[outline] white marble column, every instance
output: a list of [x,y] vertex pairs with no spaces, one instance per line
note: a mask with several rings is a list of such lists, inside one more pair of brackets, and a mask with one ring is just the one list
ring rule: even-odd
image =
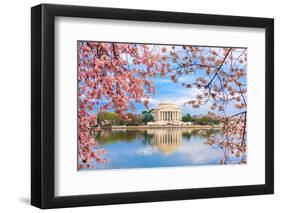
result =
[[169,117],[168,121],[169,120],[170,122],[171,118],[171,111],[168,111]]
[[170,111],[166,112],[168,113],[168,122],[170,119]]

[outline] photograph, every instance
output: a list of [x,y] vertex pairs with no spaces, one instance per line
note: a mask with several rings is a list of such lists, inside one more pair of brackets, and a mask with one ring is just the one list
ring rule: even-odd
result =
[[189,44],[168,44],[78,40],[77,45],[77,171],[120,169],[129,169],[188,166],[204,166],[211,165],[221,166],[237,164],[247,164],[247,47],[232,47]]
[[[119,2],[115,5],[71,5],[42,3],[31,8],[31,75],[29,80],[31,84],[31,130],[30,171],[30,204],[42,209],[122,204],[157,202],[187,200],[217,198],[274,194],[274,50],[274,20],[265,4],[265,16],[254,14],[252,9],[241,12],[241,7],[232,13],[232,7],[219,4],[224,7],[224,15],[216,12],[216,7],[200,3],[207,11],[193,11],[190,5],[179,4],[178,10],[172,7],[160,8],[165,4],[151,3],[145,8],[133,8]],[[239,207],[252,211],[258,198],[238,198]],[[221,199],[223,211],[233,204],[233,199]],[[20,119],[10,119],[10,113],[18,110],[9,109],[5,111],[14,127]],[[14,97],[15,93],[10,93],[11,81],[7,77],[7,94]],[[199,205],[205,212],[210,210],[211,205]],[[5,45],[17,39],[6,39]],[[5,104],[10,108],[18,105]],[[193,209],[198,209],[197,201]],[[214,210],[219,205],[215,201]],[[187,205],[192,206],[193,200]]]

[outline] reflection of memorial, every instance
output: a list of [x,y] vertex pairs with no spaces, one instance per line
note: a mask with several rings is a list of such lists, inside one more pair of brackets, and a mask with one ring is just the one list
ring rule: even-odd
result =
[[147,133],[154,136],[151,142],[151,145],[156,146],[159,151],[167,154],[171,153],[177,149],[182,143],[182,131],[179,129],[169,129],[171,130],[165,129],[149,129],[151,130],[147,130]]

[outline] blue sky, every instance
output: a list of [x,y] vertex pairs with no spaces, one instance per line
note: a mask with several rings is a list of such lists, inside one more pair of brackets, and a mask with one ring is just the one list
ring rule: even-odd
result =
[[[200,69],[199,67],[195,73],[191,74],[183,74],[177,77],[178,83],[172,82],[170,77],[171,73],[168,73],[163,77],[159,75],[150,79],[153,80],[156,90],[156,94],[150,97],[148,105],[150,109],[156,108],[159,103],[166,102],[170,102],[175,104],[181,108],[183,115],[188,113],[192,115],[206,114],[211,111],[210,107],[210,103],[202,105],[198,108],[194,108],[190,105],[185,103],[189,102],[188,101],[196,99],[196,95],[202,94],[202,90],[195,87],[189,88],[182,86],[182,83],[191,83],[195,82],[197,77],[200,76],[207,77],[204,68]],[[136,110],[134,113],[139,114],[146,109],[142,103],[134,103]],[[226,114],[235,114],[242,110],[236,110],[233,106],[229,105],[227,108]],[[165,46],[159,45],[152,45],[160,51],[161,47],[166,47],[168,52],[170,51],[172,46],[166,45]],[[183,58],[181,46],[176,46],[175,48],[179,53],[179,58]],[[125,56],[129,62],[131,68],[135,67],[134,66],[130,57]],[[221,69],[227,71],[230,69],[229,65],[223,65]],[[239,55],[245,49],[238,49],[235,54]],[[212,50],[216,50],[220,54],[222,48],[211,48]],[[242,83],[246,84],[246,78],[243,79],[239,79],[243,82]],[[178,65],[174,65],[172,62],[172,68],[177,68]],[[145,65],[141,65],[141,69],[146,69]],[[209,76],[209,81],[213,76],[213,75]],[[164,56],[166,53],[159,53]],[[218,114],[218,111],[212,111],[217,114]],[[207,47],[203,49],[209,49]],[[89,113],[95,113],[93,111]],[[216,83],[216,81],[213,82]]]
[[[156,108],[160,102],[168,102],[176,104],[177,106],[181,108],[183,115],[187,114],[196,115],[202,115],[206,114],[210,111],[218,114],[218,110],[212,111],[210,108],[211,105],[210,102],[204,105],[202,105],[198,108],[194,108],[190,105],[185,103],[191,100],[196,99],[196,95],[201,94],[202,90],[195,88],[197,87],[187,88],[183,86],[182,87],[182,83],[187,82],[195,82],[196,76],[192,75],[183,75],[179,77],[177,83],[171,81],[169,73],[166,77],[159,77],[153,78],[156,89],[156,94],[151,96],[149,100],[149,104],[148,105],[150,109]],[[226,114],[234,114],[242,111],[237,109],[232,106],[228,106]],[[146,109],[143,104],[139,103],[136,106],[136,113],[140,113]]]
[[[167,76],[154,78],[154,82],[156,89],[156,93],[155,95],[151,95],[148,106],[152,109],[157,107],[159,103],[164,102],[170,102],[175,104],[179,107],[181,108],[183,114],[187,114],[188,113],[194,115],[202,114],[206,114],[209,110],[209,106],[208,105],[202,106],[198,109],[193,109],[191,105],[185,104],[188,101],[195,98],[196,94],[198,94],[199,90],[195,88],[188,89],[182,86],[180,82],[184,82],[187,77],[191,78],[195,78],[192,76],[182,76],[177,83],[172,82],[170,78],[170,75]],[[145,109],[145,108],[142,104],[138,104],[136,105],[137,109],[137,113],[139,113]]]
[[[196,99],[196,95],[204,93],[203,91],[195,87],[191,88],[182,87],[182,83],[191,83],[195,82],[198,76],[207,77],[204,67],[201,69],[199,68],[196,73],[192,74],[183,74],[177,78],[178,82],[176,83],[171,81],[170,77],[171,73],[167,73],[164,77],[157,76],[156,78],[151,78],[154,82],[156,89],[156,95],[151,96],[148,107],[152,109],[157,107],[159,103],[164,102],[170,102],[175,104],[181,108],[183,115],[188,113],[192,115],[208,114],[207,113],[212,110],[210,108],[211,104],[209,103],[202,105],[198,108],[194,108],[190,105],[185,103],[191,100]],[[239,112],[242,110],[239,110],[230,105],[226,108],[226,114],[234,114]],[[244,49],[238,49],[234,52],[232,52],[233,56],[236,57],[241,54]],[[138,114],[145,109],[142,104],[136,104]],[[221,69],[226,71],[227,73],[230,68],[230,65],[223,65]],[[240,80],[242,83],[247,84],[246,78],[241,78]],[[166,48],[168,53],[170,51],[172,46],[165,45]],[[220,53],[222,48],[210,48]],[[179,59],[183,57],[183,53],[180,51],[178,51],[179,55]],[[175,46],[175,50],[181,50],[181,46]],[[172,63],[172,68],[178,67]],[[217,110],[212,112],[219,114]],[[213,76],[212,74],[209,78],[209,81]],[[231,85],[235,88],[237,86]],[[217,79],[213,82],[216,83]],[[160,48],[163,46],[158,46]]]

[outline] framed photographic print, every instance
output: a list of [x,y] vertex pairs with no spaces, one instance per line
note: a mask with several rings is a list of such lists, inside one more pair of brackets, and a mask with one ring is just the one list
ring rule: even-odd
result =
[[145,202],[267,194],[273,194],[274,187],[274,19],[170,12],[43,4],[31,8],[32,89],[31,192],[31,204],[40,208],[51,208]]

